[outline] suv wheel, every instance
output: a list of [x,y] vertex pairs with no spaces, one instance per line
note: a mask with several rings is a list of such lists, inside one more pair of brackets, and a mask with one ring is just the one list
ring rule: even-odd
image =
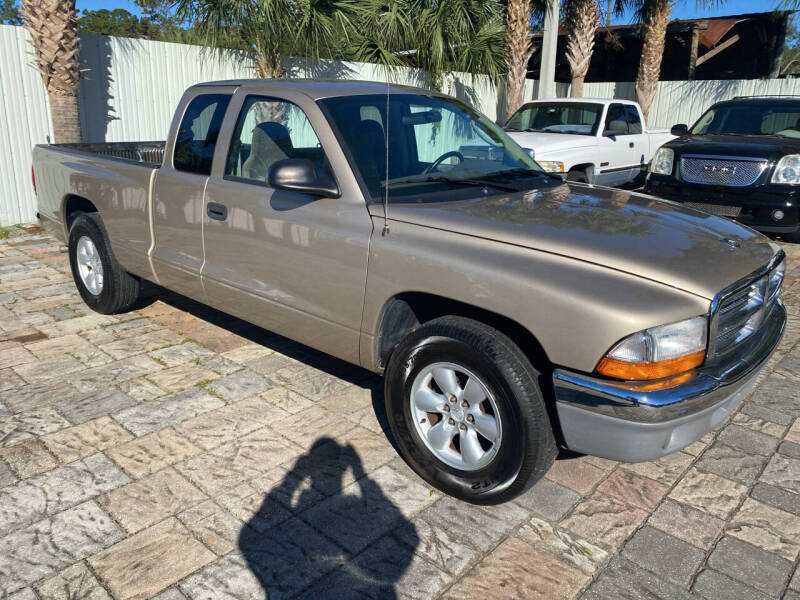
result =
[[78,290],[85,303],[93,310],[102,314],[111,314],[129,311],[134,306],[139,294],[139,281],[122,269],[116,260],[111,249],[105,229],[99,216],[95,213],[84,213],[76,218],[69,231],[68,244],[71,270]]
[[402,452],[414,470],[429,483],[447,494],[477,504],[496,504],[512,499],[529,488],[545,474],[556,456],[556,445],[548,415],[538,383],[539,374],[517,346],[504,334],[479,322],[459,317],[441,317],[421,326],[400,343],[393,353],[386,370],[386,409],[392,431]]

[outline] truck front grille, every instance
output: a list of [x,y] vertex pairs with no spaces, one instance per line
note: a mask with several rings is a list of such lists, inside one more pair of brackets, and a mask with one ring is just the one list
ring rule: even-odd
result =
[[682,179],[688,182],[702,184],[735,187],[743,187],[751,185],[755,182],[768,166],[768,161],[764,159],[751,159],[747,158],[692,155],[686,155],[681,158],[680,165]]
[[718,356],[731,351],[760,329],[775,302],[778,300],[783,278],[781,272],[777,270],[778,262],[771,270],[731,292],[722,299],[715,314],[716,324],[716,333],[714,355]]

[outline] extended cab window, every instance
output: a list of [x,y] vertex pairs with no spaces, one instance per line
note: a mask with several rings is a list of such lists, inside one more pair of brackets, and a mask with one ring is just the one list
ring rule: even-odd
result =
[[629,135],[628,122],[626,115],[626,109],[625,105],[619,104],[611,104],[608,109],[606,117],[604,135]]
[[643,130],[642,124],[639,112],[635,106],[626,104],[625,109],[627,117],[628,126],[630,134],[641,134]]
[[205,175],[210,174],[217,139],[230,98],[230,94],[208,94],[198,96],[190,102],[183,116],[177,135],[173,157],[173,165],[175,169]]
[[227,157],[225,175],[260,183],[265,183],[270,169],[275,162],[289,158],[308,158],[314,163],[320,173],[327,168],[326,158],[318,138],[304,112],[296,105],[288,101],[258,96],[250,96],[246,100],[238,119]]

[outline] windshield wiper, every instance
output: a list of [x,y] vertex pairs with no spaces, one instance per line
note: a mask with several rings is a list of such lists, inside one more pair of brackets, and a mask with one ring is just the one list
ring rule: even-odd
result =
[[[430,176],[423,178],[414,178],[404,179],[397,181],[391,181],[387,184],[391,187],[401,185],[405,185],[431,183],[443,183],[459,185],[478,186],[484,187],[488,186],[502,191],[517,192],[522,190],[514,186],[506,185],[480,179],[471,178],[461,179],[451,178],[443,176]],[[383,183],[380,187],[385,188],[387,183]]]

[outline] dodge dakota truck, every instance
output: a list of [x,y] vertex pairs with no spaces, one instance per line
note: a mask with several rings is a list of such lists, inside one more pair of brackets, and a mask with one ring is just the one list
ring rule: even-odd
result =
[[737,408],[782,335],[787,315],[780,298],[785,256],[776,243],[737,223],[640,194],[563,181],[545,173],[529,155],[485,116],[447,95],[397,85],[338,81],[245,80],[200,84],[187,89],[178,106],[166,142],[84,145],[41,145],[34,148],[33,171],[42,222],[66,242],[75,283],[86,304],[99,313],[117,313],[134,307],[141,280],[148,280],[385,377],[385,408],[394,438],[405,459],[423,478],[444,492],[474,503],[499,503],[517,496],[548,471],[560,447],[622,461],[642,461],[673,453],[713,429]]
[[524,104],[507,121],[505,129],[512,139],[528,150],[542,168],[549,172],[563,176],[568,180],[614,186],[641,183],[651,160],[659,147],[673,138],[668,130],[647,130],[638,103],[626,100],[578,98],[564,98],[535,101]]

